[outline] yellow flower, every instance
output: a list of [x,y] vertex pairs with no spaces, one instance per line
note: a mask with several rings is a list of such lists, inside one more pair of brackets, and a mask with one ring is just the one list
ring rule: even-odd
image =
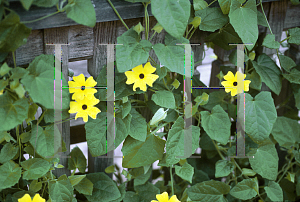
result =
[[5,89],[1,90],[0,91],[0,95],[2,95],[4,90]]
[[97,91],[97,90],[93,88],[97,83],[93,78],[91,75],[85,82],[85,78],[83,74],[81,74],[78,76],[73,78],[74,81],[68,81],[69,87],[69,91],[70,93],[74,93],[72,97],[73,100],[81,100],[83,99],[85,95],[95,94]]
[[77,113],[75,119],[77,120],[78,117],[82,117],[84,122],[87,122],[88,120],[88,116],[89,116],[94,119],[96,119],[97,114],[102,111],[97,108],[98,107],[94,107],[94,105],[98,104],[100,100],[95,98],[94,96],[90,94],[90,95],[84,97],[83,100],[79,100],[73,101],[70,102],[70,108],[69,113]]
[[29,194],[25,194],[22,198],[18,199],[18,202],[45,202],[45,199],[44,199],[38,194],[35,195],[32,201],[31,198]]
[[159,201],[153,200],[150,202],[180,202],[177,198],[176,194],[175,196],[174,194],[169,200],[168,197],[168,193],[166,192],[161,193],[163,194],[157,194],[156,197],[158,200]]
[[127,78],[126,84],[130,84],[134,83],[133,87],[133,91],[136,91],[136,88],[139,87],[140,89],[141,90],[146,91],[147,89],[146,83],[147,84],[151,87],[152,87],[153,82],[159,78],[159,76],[151,73],[155,72],[156,68],[152,67],[150,63],[151,62],[147,62],[144,67],[141,65],[138,66],[132,69],[134,71],[129,71],[125,72],[125,74]]
[[[240,78],[245,77],[242,79],[245,79],[246,75],[247,74],[243,74],[240,72],[238,70],[234,77],[233,73],[231,71],[227,71],[229,72],[224,76],[224,79],[228,81],[224,81],[220,83],[225,87],[225,90],[227,93],[231,91],[231,96],[235,96],[238,92],[238,88],[237,83],[238,85],[238,80],[237,76],[239,73]],[[250,80],[244,80],[244,88],[239,90],[240,91],[244,90],[245,91],[249,91],[249,85],[251,81]],[[243,80],[239,81],[242,82],[242,81]]]

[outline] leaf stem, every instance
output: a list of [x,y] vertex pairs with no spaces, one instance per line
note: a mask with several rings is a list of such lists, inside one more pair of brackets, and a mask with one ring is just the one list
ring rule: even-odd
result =
[[173,182],[172,169],[173,165],[170,166],[170,170],[171,184],[172,191],[171,196],[175,195],[174,194],[174,191]]
[[213,4],[213,3],[217,1],[218,0],[215,0],[211,2],[207,7],[208,7]]
[[212,141],[214,145],[217,150],[218,153],[222,159],[222,160],[226,160],[220,151],[217,145],[213,139]]
[[154,36],[157,32],[155,30],[153,34],[150,38],[149,41],[151,41]]
[[45,113],[46,113],[47,109],[46,109],[39,118],[37,124],[38,126],[39,124],[43,118]]
[[13,59],[14,65],[15,69],[16,67],[16,60],[15,55],[13,50],[12,52]]
[[188,30],[187,34],[186,32],[186,37],[184,38],[188,38],[187,37],[190,32],[194,27],[193,24],[190,30]]
[[291,157],[288,163],[288,165],[285,169],[284,172],[276,183],[278,183],[279,185],[279,183],[285,175],[287,171],[288,171],[291,166],[293,166],[293,164],[291,164],[292,161],[294,157],[294,154],[292,153]]
[[127,29],[128,31],[129,29],[128,27],[121,17],[118,12],[115,8],[111,1],[109,0],[107,0],[115,12],[116,14],[119,18],[123,24]]
[[190,40],[197,28],[194,28],[194,29],[189,38],[187,39]]
[[285,41],[289,39],[291,36],[288,36],[288,37],[284,39],[281,41],[280,40],[280,44]]
[[62,11],[59,10],[55,12],[50,14],[37,19],[30,21],[21,21],[21,23],[25,24],[32,23],[37,21],[42,20],[46,18],[56,14]]
[[163,82],[165,86],[168,90],[169,92],[170,90],[167,85],[163,77]]

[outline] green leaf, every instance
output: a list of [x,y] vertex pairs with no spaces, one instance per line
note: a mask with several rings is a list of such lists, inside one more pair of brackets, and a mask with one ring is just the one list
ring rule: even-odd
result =
[[248,176],[255,176],[256,174],[256,172],[255,172],[251,169],[246,168],[242,168],[242,174]]
[[184,50],[184,45],[175,45],[178,44],[189,44],[189,40],[182,37],[179,39],[173,38],[170,34],[166,34],[165,39],[165,44],[163,44],[159,43],[154,45],[153,48],[161,64],[167,67],[171,72],[175,72],[182,75],[185,75],[184,68],[185,59],[183,58],[185,57]]
[[71,184],[73,187],[81,182],[86,176],[84,175],[76,175],[72,176],[68,176],[69,179]]
[[265,190],[267,194],[268,198],[269,198],[273,201],[283,201],[283,192],[279,184],[273,181],[269,181],[269,183],[267,187],[264,187]]
[[269,139],[270,134],[277,117],[277,112],[274,103],[273,99],[270,92],[263,91],[258,94],[253,98],[250,94],[246,93],[245,94],[245,131],[255,143],[259,144]]
[[145,183],[147,184],[141,185],[134,187],[135,190],[138,194],[139,198],[139,202],[148,202],[149,200],[156,199],[156,195],[159,194],[160,194],[160,192],[159,188],[158,188],[151,183],[149,182]]
[[147,124],[145,118],[133,108],[132,108],[130,113],[132,116],[130,124],[130,130],[129,135],[133,138],[140,141],[145,142],[147,135]]
[[0,97],[0,101],[1,105],[0,112],[0,131],[6,131],[11,129],[15,127],[21,123],[27,118],[29,105],[27,99],[25,98],[20,99],[16,101],[12,100],[7,91],[2,95]]
[[298,70],[294,68],[294,69],[291,70],[289,74],[282,74],[284,78],[286,78],[289,82],[297,84],[300,84],[300,71],[298,71]]
[[229,14],[231,2],[231,0],[218,0],[220,7],[224,15],[225,14]]
[[58,2],[59,4],[59,0],[34,0],[32,4],[40,7],[52,7],[56,5]]
[[42,182],[38,182],[38,180],[33,180],[29,186],[29,191],[34,192],[39,192],[37,191],[41,190],[42,186]]
[[75,147],[74,147],[69,155],[72,157],[70,158],[68,158],[68,169],[71,170],[76,170],[77,167],[78,169],[81,173],[85,173],[86,167],[87,166],[86,159],[84,155],[78,146],[77,146]]
[[7,143],[3,146],[3,147],[0,152],[0,163],[3,164],[13,159],[18,152],[19,151],[19,147],[15,147],[14,145],[9,142]]
[[212,151],[216,150],[216,149],[211,139],[207,134],[205,131],[204,131],[201,136],[200,141],[200,148],[204,150],[207,150]]
[[214,33],[210,35],[204,40],[209,41],[210,41],[222,48],[226,50],[230,50],[237,47],[234,45],[229,45],[228,42],[229,42],[232,44],[241,44],[243,43],[241,39],[234,29],[232,25],[230,24],[223,29],[219,30],[219,32]]
[[33,1],[34,0],[21,0],[21,2],[24,8],[28,11]]
[[[54,121],[54,109],[47,109],[47,110],[44,115],[44,119],[45,123],[53,123]],[[70,113],[69,115],[68,109],[65,109],[61,111],[62,117],[61,119],[63,120],[69,118],[70,118]],[[30,111],[30,108],[29,109]],[[33,110],[34,112],[34,109]]]
[[296,63],[289,57],[283,55],[279,55],[280,63],[281,65],[284,69],[285,70],[288,72],[290,72],[292,68],[296,66]]
[[[93,189],[93,184],[89,179],[88,180],[86,176],[85,178],[84,178],[76,185],[74,187],[79,193],[87,195],[92,195]],[[71,183],[73,182],[70,179]]]
[[[123,144],[122,150],[124,157],[122,163],[122,167],[127,168],[133,168],[147,165],[153,163],[157,160],[161,160],[162,159],[162,155],[164,152],[165,141],[158,137],[154,135],[148,135],[145,142],[140,141],[134,139],[129,136],[128,136]],[[149,148],[151,148],[151,152],[149,152]],[[140,160],[143,159],[143,161]]]
[[274,138],[279,144],[279,145],[288,149],[290,149],[291,146],[294,146],[294,143],[299,142],[300,142],[300,126],[298,123],[298,121],[285,117],[281,116],[283,117],[277,117],[277,118],[272,130],[272,134]]
[[14,161],[11,160],[7,162],[0,166],[0,174],[1,172],[0,179],[0,190],[3,189],[9,188],[15,185],[19,180],[21,176],[22,168],[17,165]]
[[128,115],[131,110],[131,103],[132,102],[128,101],[122,104],[122,119],[123,119]]
[[3,76],[8,73],[10,73],[8,72],[14,68],[9,67],[6,62],[1,66],[0,71],[0,75]]
[[174,109],[176,108],[175,103],[175,99],[173,93],[169,91],[156,91],[155,94],[152,95],[151,100],[153,100],[155,103],[156,104],[162,107]]
[[137,24],[134,28],[135,31],[139,34],[143,31],[145,30],[143,26],[142,27],[141,22],[138,23],[140,24]]
[[91,196],[89,195],[85,195],[85,196],[89,201],[98,202],[109,202],[117,199],[122,196],[115,182],[108,176],[104,173],[103,172],[99,172],[97,173],[91,173],[86,175],[86,176],[93,184],[93,191]]
[[193,3],[194,9],[195,11],[204,9],[205,8],[208,6],[207,2],[204,0],[194,0]]
[[[185,141],[184,139],[188,137],[183,133],[187,133],[186,129],[184,127],[184,119],[180,116],[179,116],[173,125],[168,134],[168,136],[166,144],[166,164],[169,165],[175,164],[179,162],[181,158],[177,158],[177,156],[183,156],[188,155],[188,156],[192,155],[199,146],[199,144],[200,128],[197,126],[191,126],[192,128],[192,141],[191,139],[192,145],[189,145],[185,146]],[[185,154],[188,152],[184,150],[187,147],[192,147],[191,153]]]
[[247,200],[252,198],[256,196],[257,194],[256,190],[255,192],[256,184],[252,179],[244,179],[240,182],[230,190],[230,194],[236,198],[244,200]]
[[271,49],[279,49],[280,45],[281,44],[277,41],[275,41],[275,35],[271,34],[267,34],[264,39],[262,45],[263,46],[264,46]]
[[86,135],[87,145],[88,143],[88,148],[90,152],[93,157],[100,156],[104,154],[106,154],[106,112],[102,112],[98,114],[97,115],[96,119],[92,119],[85,124]]
[[4,141],[8,142],[12,139],[14,138],[10,135],[10,133],[5,132],[7,131],[0,131],[0,143],[2,143]]
[[300,108],[300,85],[298,84],[292,84],[294,83],[291,84],[294,95],[295,101],[295,105],[299,110]]
[[215,91],[209,94],[209,99],[207,104],[205,105],[200,106],[203,107],[203,108],[211,111],[216,105],[220,105],[224,110],[227,110],[227,102],[224,100],[227,94],[225,91]]
[[112,165],[110,166],[106,168],[105,167],[105,172],[109,174],[112,173],[117,172],[115,171],[115,167],[116,166]]
[[190,182],[191,183],[192,183],[192,179],[194,174],[194,167],[193,167],[189,164],[186,162],[183,166],[179,166],[175,165],[175,171],[176,175],[177,175],[183,179]]
[[218,162],[217,160],[216,167],[215,177],[217,178],[221,177],[225,177],[227,176],[233,171],[234,167],[234,166],[232,162],[227,160],[219,160]]
[[257,59],[257,62],[253,61],[251,61],[256,71],[260,76],[262,80],[272,91],[278,95],[279,95],[280,92],[282,87],[281,75],[281,71],[280,70],[273,60],[270,57],[263,53],[264,54],[259,55]]
[[265,27],[268,27],[268,25],[264,17],[263,13],[262,13],[259,11],[257,11],[257,24]]
[[[229,15],[230,22],[239,36],[242,40],[244,44],[247,44],[252,43],[252,45],[248,45],[245,47],[249,50],[251,50],[254,46],[258,38],[257,14],[256,4],[256,0],[248,0],[246,4],[242,7],[241,8],[241,3],[236,0],[232,0],[231,3]],[[232,42],[230,41],[230,43],[234,43]]]
[[121,194],[121,196],[115,200],[111,201],[114,202],[120,202],[124,199],[126,192],[126,188],[125,183],[123,183],[119,185],[118,188]]
[[[249,158],[249,161],[252,168],[255,172],[259,174],[264,178],[265,178],[269,180],[276,180],[278,172],[278,160],[279,160],[277,152],[274,144],[268,144],[260,146],[256,149],[256,153],[254,154],[254,158]],[[252,153],[248,153],[248,155],[252,155]]]
[[[57,153],[58,149],[58,145],[62,144],[62,138],[59,130],[56,125],[57,124],[48,126],[44,129],[40,126],[38,126],[34,124],[33,123],[31,133],[30,144],[35,148],[35,152],[44,157],[48,156],[52,156]],[[56,148],[55,150],[53,149]]]
[[71,0],[73,1],[69,1],[68,5],[64,8],[66,8],[67,17],[71,19],[80,24],[85,25],[90,27],[94,27],[96,23],[96,15],[94,7],[91,1],[89,0]]
[[[229,139],[230,135],[231,122],[229,118],[227,113],[226,113],[219,104],[212,109],[212,114],[207,111],[202,111],[200,112],[201,116],[201,125],[211,139],[215,140],[219,142],[224,145],[226,145]],[[222,127],[218,127],[218,125],[222,125]]]
[[292,43],[298,45],[300,45],[300,28],[298,27],[294,28],[288,29],[288,31],[290,38],[288,39],[288,43]]
[[259,75],[256,71],[252,71],[251,74],[247,74],[246,79],[247,80],[251,80],[250,87],[259,91],[261,91],[262,82],[260,77]]
[[28,69],[26,69],[19,67],[15,67],[17,68],[13,68],[9,71],[11,71],[12,75],[10,78],[10,79],[17,80],[21,79],[23,77],[28,74],[29,74],[29,73]]
[[[53,80],[54,70],[55,70],[53,66],[54,62],[54,58],[53,55],[40,55],[33,60],[29,65],[28,69],[30,73],[26,75],[21,79],[21,83],[25,86],[25,90],[28,91],[33,101],[42,105],[48,109],[54,109],[54,87],[53,89],[54,83],[54,78]],[[70,94],[68,89],[64,88],[62,91],[62,97],[58,98],[60,101],[62,98],[62,109],[69,109],[70,105]],[[62,86],[69,86],[63,76],[62,81]]]
[[160,67],[160,64],[157,64],[156,69],[156,73],[159,77],[158,81],[159,79],[159,81],[167,75],[167,68],[164,66]]
[[125,0],[125,1],[134,3],[139,2],[149,2],[151,0]]
[[163,1],[157,0],[152,0],[151,3],[151,9],[152,13],[157,20],[163,27],[166,31],[166,32],[170,34],[174,37],[178,39],[182,37],[185,31],[190,15],[190,9],[191,5],[189,0],[167,0]]
[[[117,114],[116,115],[115,120],[116,126],[115,124],[116,130],[115,128],[116,133],[115,142],[115,148],[116,148],[123,142],[130,132],[131,128],[130,125],[132,117],[132,116],[133,115],[129,114],[123,119],[121,119],[121,114],[119,113]],[[132,108],[132,111],[136,109]]]
[[[237,51],[241,51],[237,49],[236,49],[232,51],[229,56],[229,61],[236,66],[237,66]],[[247,62],[249,59],[250,58],[246,55],[248,54],[244,54],[244,62]],[[224,73],[223,70],[222,72]]]
[[135,176],[134,183],[134,187],[145,184],[149,179],[152,173],[152,167],[144,174],[142,174],[136,177]]
[[127,31],[117,38],[117,43],[120,44],[124,44],[122,45],[116,46],[116,56],[117,68],[120,74],[121,73],[122,73],[132,69],[135,67],[147,62],[147,60],[149,56],[149,52],[152,47],[152,45],[149,41],[145,40],[141,40],[139,43],[139,35],[134,31],[133,27]]
[[39,180],[37,179],[45,175],[49,170],[51,166],[51,164],[46,160],[39,158],[34,158],[21,162],[21,166],[26,170],[23,174],[23,178],[27,180]]
[[139,197],[135,192],[131,191],[127,191],[125,195],[125,198],[122,200],[125,202],[140,202],[139,199]]
[[218,29],[222,28],[225,24],[229,22],[228,16],[223,14],[221,10],[221,9],[216,7],[212,8],[206,7],[208,8],[202,9],[204,10],[199,10],[195,12],[195,16],[197,16],[201,18],[201,22],[199,28],[200,30],[213,32]]
[[66,175],[65,173],[64,175],[62,175],[55,181],[50,181],[49,184],[49,196],[50,196],[52,201],[72,201],[73,195],[73,188],[69,180]]
[[29,35],[30,35],[31,31],[32,30],[24,25],[24,24],[20,23],[20,19],[18,15],[18,14],[13,11],[9,11],[11,12],[0,22],[0,52],[12,52],[16,50],[19,47],[25,44]]
[[222,182],[213,180],[209,180],[211,181],[205,181],[197,184],[188,188],[187,189],[187,193],[189,198],[193,201],[203,201],[218,202],[220,201],[225,202],[226,200],[224,196],[222,195],[228,194],[230,190],[230,186]]

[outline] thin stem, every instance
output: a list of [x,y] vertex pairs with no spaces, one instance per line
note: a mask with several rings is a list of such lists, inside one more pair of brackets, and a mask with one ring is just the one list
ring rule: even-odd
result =
[[186,37],[184,38],[188,38],[187,37],[190,32],[194,27],[193,24],[191,28],[186,34]]
[[175,195],[174,194],[174,191],[173,182],[172,169],[173,165],[170,166],[170,170],[171,184],[172,191],[171,196]]
[[276,183],[279,183],[283,177],[284,177],[286,173],[293,164],[291,164],[292,161],[294,157],[294,154],[292,153],[290,160],[287,167],[284,171],[284,172]]
[[21,153],[22,149],[21,148],[21,144],[19,130],[19,125],[16,127],[17,141],[19,145],[20,152],[19,159],[19,163],[20,165],[21,157]]
[[253,67],[248,70],[249,71],[245,73],[248,73],[254,69],[254,67]]
[[170,90],[167,85],[163,77],[163,82],[165,86],[168,90],[169,92]]
[[149,55],[150,60],[151,59],[155,66],[157,65],[153,58]]
[[149,88],[150,91],[155,92],[157,91],[154,90]]
[[157,32],[155,30],[153,34],[150,38],[149,41],[151,41],[154,36]]
[[220,151],[214,140],[212,140],[213,143],[216,148],[218,153],[222,159],[222,160],[226,160]]
[[149,135],[154,134],[159,130],[168,124],[169,123],[166,123],[162,124],[162,125],[157,127],[155,130],[150,133],[151,134]]
[[128,27],[121,17],[118,12],[115,8],[113,4],[112,4],[110,0],[107,0],[115,12],[116,14],[119,18],[123,24],[127,29],[128,31],[129,29]]
[[288,36],[288,37],[284,39],[281,41],[280,40],[280,44],[285,41],[289,39],[291,36]]
[[189,38],[187,39],[190,40],[197,28],[194,28],[194,29]]
[[42,114],[40,118],[38,120],[37,125],[39,125],[39,124],[43,118],[45,113],[46,113],[47,109],[42,113]]
[[208,6],[208,7],[213,4],[213,3],[217,1],[218,0],[215,0],[211,2]]
[[46,16],[44,16],[40,18],[30,21],[23,21],[20,23],[26,24],[35,22],[46,18],[56,14],[62,11],[57,11],[55,12],[50,14]]
[[140,103],[145,104],[145,102],[140,100],[131,99],[130,101],[132,102],[136,102]]
[[75,174],[76,169],[74,169],[71,175],[72,176],[76,175]]
[[13,58],[14,66],[16,69],[16,60],[15,55],[13,50],[12,54]]
[[199,117],[197,126],[199,127],[200,123],[200,112],[198,116]]
[[263,14],[266,21],[271,34],[273,35],[273,33],[269,24],[266,16],[262,5],[262,0],[260,0],[260,3]]

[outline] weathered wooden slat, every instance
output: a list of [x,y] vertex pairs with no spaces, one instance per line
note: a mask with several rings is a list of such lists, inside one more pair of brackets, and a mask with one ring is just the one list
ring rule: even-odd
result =
[[[32,5],[28,11],[25,10],[19,1],[11,0],[9,8],[15,11],[20,15],[21,21],[29,21],[37,19],[55,12],[58,10],[55,6],[51,8],[45,8],[39,7]],[[65,11],[64,13],[60,13],[36,22],[25,24],[34,30],[37,29],[42,29],[67,26],[76,25],[78,24],[67,17]],[[118,11],[120,15],[123,19],[129,19],[143,17],[144,15],[144,6],[140,3],[133,3],[127,2],[123,0],[111,0],[113,4]],[[111,7],[109,3],[105,0],[92,0],[96,13],[96,22],[103,22],[119,20],[119,19]],[[148,6],[149,16],[153,16],[151,12],[151,6]],[[263,2],[271,2],[277,0],[263,0]],[[218,6],[217,1],[210,7]],[[207,0],[208,4],[214,0]]]
[[[60,28],[56,28],[48,29],[44,30],[44,42],[45,42],[44,46],[45,54],[54,54],[55,45],[45,45],[48,44],[68,44],[68,27],[62,27]],[[60,153],[59,155],[61,155],[60,162],[64,167],[64,168],[57,169],[53,171],[53,173],[57,178],[65,173],[68,177],[71,174],[69,169],[68,171],[67,167],[68,169],[68,158],[63,158],[69,155],[70,151],[70,121],[69,121],[62,124],[62,129],[61,133],[66,146],[67,151],[65,152]],[[68,81],[68,49],[69,49],[68,45],[63,45],[61,46],[62,50],[62,71],[65,79]]]
[[86,132],[84,126],[86,125],[82,124],[81,125],[71,126],[70,129],[70,144],[75,144],[79,143],[86,142]]

